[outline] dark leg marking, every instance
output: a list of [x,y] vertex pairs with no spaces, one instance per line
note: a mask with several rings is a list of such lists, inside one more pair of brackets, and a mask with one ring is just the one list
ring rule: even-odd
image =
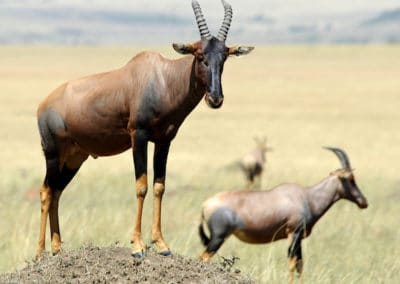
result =
[[153,242],[157,245],[158,251],[162,255],[166,256],[171,254],[170,250],[163,237],[161,227],[161,219],[162,199],[165,189],[166,167],[170,144],[171,143],[160,144],[156,143],[154,151],[153,164],[154,170],[153,193],[153,210],[152,233],[152,238]]
[[199,226],[199,234],[201,241],[204,246],[207,246],[209,244],[210,240],[206,234],[203,227],[203,221]]
[[133,152],[134,163],[135,173],[135,178],[138,179],[145,174],[146,176],[147,174],[147,154],[148,138],[148,134],[146,130],[143,130],[139,129],[135,131],[133,147],[134,147]]
[[137,129],[132,135],[133,157],[134,162],[136,185],[136,195],[137,201],[136,216],[134,228],[132,236],[132,241],[133,245],[132,250],[132,255],[137,258],[141,258],[145,256],[146,247],[143,241],[141,231],[141,227],[143,207],[145,196],[146,198],[148,184],[147,179],[147,157],[148,135],[147,131],[143,129]]
[[169,150],[170,145],[171,144],[168,143],[164,144],[157,144],[155,147],[154,155],[153,159],[154,175],[154,181],[155,183],[158,179],[162,179],[165,178],[166,172],[166,167]]
[[211,234],[209,242],[206,249],[207,252],[214,253],[220,248],[224,241],[232,232],[236,228],[241,226],[241,222],[236,215],[231,209],[227,208],[222,208],[217,210],[212,214],[207,223]]
[[248,178],[249,182],[253,183],[254,182],[254,178],[255,176],[251,171],[248,175]]
[[295,231],[292,238],[292,242],[289,247],[288,251],[288,255],[290,262],[291,280],[293,276],[292,274],[294,269],[301,275],[303,266],[301,242],[304,233],[304,229],[303,225],[300,225]]
[[301,226],[297,228],[293,234],[293,239],[288,249],[288,258],[297,257],[298,260],[302,259],[301,242],[303,235],[303,227],[301,224]]
[[49,186],[53,191],[57,190],[62,191],[68,184],[76,174],[78,172],[79,168],[75,169],[69,169],[65,164],[62,168],[60,172],[59,167],[59,159],[54,159],[50,160],[46,159],[46,166],[47,170],[45,180],[44,182],[46,186]]

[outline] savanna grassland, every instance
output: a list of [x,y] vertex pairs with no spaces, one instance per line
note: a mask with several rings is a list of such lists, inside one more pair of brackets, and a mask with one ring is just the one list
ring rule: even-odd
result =
[[[400,46],[351,46],[257,46],[253,53],[242,58],[230,58],[226,64],[223,79],[225,102],[220,110],[209,109],[203,101],[185,121],[172,145],[168,161],[167,188],[163,203],[163,234],[174,252],[196,258],[203,249],[197,234],[201,204],[208,197],[220,191],[244,188],[245,182],[235,162],[254,145],[253,136],[266,136],[274,152],[268,153],[266,171],[263,175],[262,186],[265,190],[283,182],[296,182],[308,185],[316,183],[340,166],[336,157],[320,147],[329,145],[342,147],[349,155],[359,187],[368,199],[370,207],[361,211],[355,205],[343,200],[332,207],[316,226],[312,235],[302,244],[305,261],[304,278],[305,283],[400,283],[400,221]],[[34,257],[38,236],[40,211],[38,193],[45,171],[45,164],[41,150],[35,115],[38,102],[64,81],[90,74],[119,68],[144,47],[27,47],[7,46],[0,49],[0,272],[12,271],[22,267]],[[118,156],[88,160],[64,192],[60,202],[60,222],[64,248],[76,248],[88,243],[103,246],[116,244],[128,247],[132,230],[136,206],[131,151]],[[234,266],[262,283],[281,283],[287,280],[287,242],[283,241],[261,246],[244,244],[232,238],[227,241],[219,252],[220,256],[241,258]],[[150,242],[152,195],[150,189],[144,208],[143,229],[145,240]],[[178,57],[170,46],[151,47],[169,57]],[[221,258],[216,256],[213,261],[220,262]]]

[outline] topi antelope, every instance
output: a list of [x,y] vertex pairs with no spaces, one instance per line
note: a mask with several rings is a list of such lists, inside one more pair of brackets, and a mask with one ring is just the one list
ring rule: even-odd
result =
[[245,175],[247,183],[247,189],[252,189],[256,177],[258,180],[258,187],[261,187],[261,176],[264,169],[264,166],[266,159],[265,155],[267,151],[271,151],[273,149],[267,146],[267,141],[265,137],[262,139],[255,138],[256,148],[250,152],[244,155],[240,163],[240,167]]
[[225,43],[232,17],[232,7],[222,0],[225,12],[222,25],[216,37],[210,34],[199,4],[193,0],[192,5],[202,40],[191,44],[173,44],[173,48],[179,53],[188,55],[176,60],[170,60],[157,53],[146,51],[138,54],[120,69],[67,82],[56,89],[39,105],[37,114],[42,146],[46,161],[46,175],[40,191],[41,203],[41,222],[37,254],[39,258],[45,247],[45,235],[47,215],[50,221],[51,247],[53,255],[61,251],[61,239],[59,227],[58,204],[63,190],[75,175],[89,155],[93,157],[115,155],[132,148],[135,172],[137,205],[135,223],[132,236],[132,256],[143,257],[146,249],[142,236],[141,228],[143,203],[148,189],[147,168],[147,147],[149,141],[155,143],[154,159],[152,239],[161,255],[170,255],[170,250],[162,235],[161,226],[161,204],[165,188],[166,166],[170,144],[187,115],[193,110],[203,97],[210,108],[220,108],[223,102],[221,79],[225,60],[231,55],[239,56],[249,53],[254,47],[227,47]]
[[[366,199],[360,191],[355,182],[354,176],[347,156],[342,149],[326,147],[337,155],[343,168],[333,172],[326,178],[314,186],[306,187],[295,184],[286,184],[280,185],[269,191],[243,191],[221,192],[210,198],[204,203],[202,211],[202,223],[199,227],[200,238],[206,247],[200,258],[204,261],[208,261],[219,249],[227,237],[232,234],[244,242],[256,244],[267,243],[287,238],[291,241],[288,252],[289,262],[289,282],[293,282],[293,273],[295,268],[301,277],[302,264],[301,240],[309,235],[314,225],[338,199],[346,199],[355,203],[361,208],[366,208],[368,204]],[[210,239],[206,236],[203,227],[205,221],[210,232]]]

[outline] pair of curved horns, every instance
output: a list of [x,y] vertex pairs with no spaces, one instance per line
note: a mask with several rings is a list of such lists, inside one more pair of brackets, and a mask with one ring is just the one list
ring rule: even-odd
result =
[[[200,33],[202,39],[210,40],[212,37],[211,33],[210,33],[205,19],[203,15],[199,4],[196,0],[192,0],[192,8],[193,8],[196,20]],[[233,13],[230,3],[229,5],[225,0],[221,0],[222,4],[223,4],[225,13],[221,28],[220,29],[217,36],[217,39],[221,41],[225,41],[229,30],[232,19]]]
[[324,147],[325,149],[330,150],[338,157],[341,163],[343,168],[351,170],[351,168],[349,160],[347,155],[342,149],[333,147]]

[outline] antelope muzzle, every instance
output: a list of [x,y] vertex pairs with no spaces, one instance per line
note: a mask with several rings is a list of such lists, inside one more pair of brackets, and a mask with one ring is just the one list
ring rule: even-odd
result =
[[357,196],[355,200],[359,208],[364,209],[368,207],[368,202],[366,198],[361,194],[360,196]]
[[221,107],[223,103],[224,98],[223,95],[211,95],[211,94],[207,92],[205,96],[205,100],[208,106],[214,109],[217,109]]

